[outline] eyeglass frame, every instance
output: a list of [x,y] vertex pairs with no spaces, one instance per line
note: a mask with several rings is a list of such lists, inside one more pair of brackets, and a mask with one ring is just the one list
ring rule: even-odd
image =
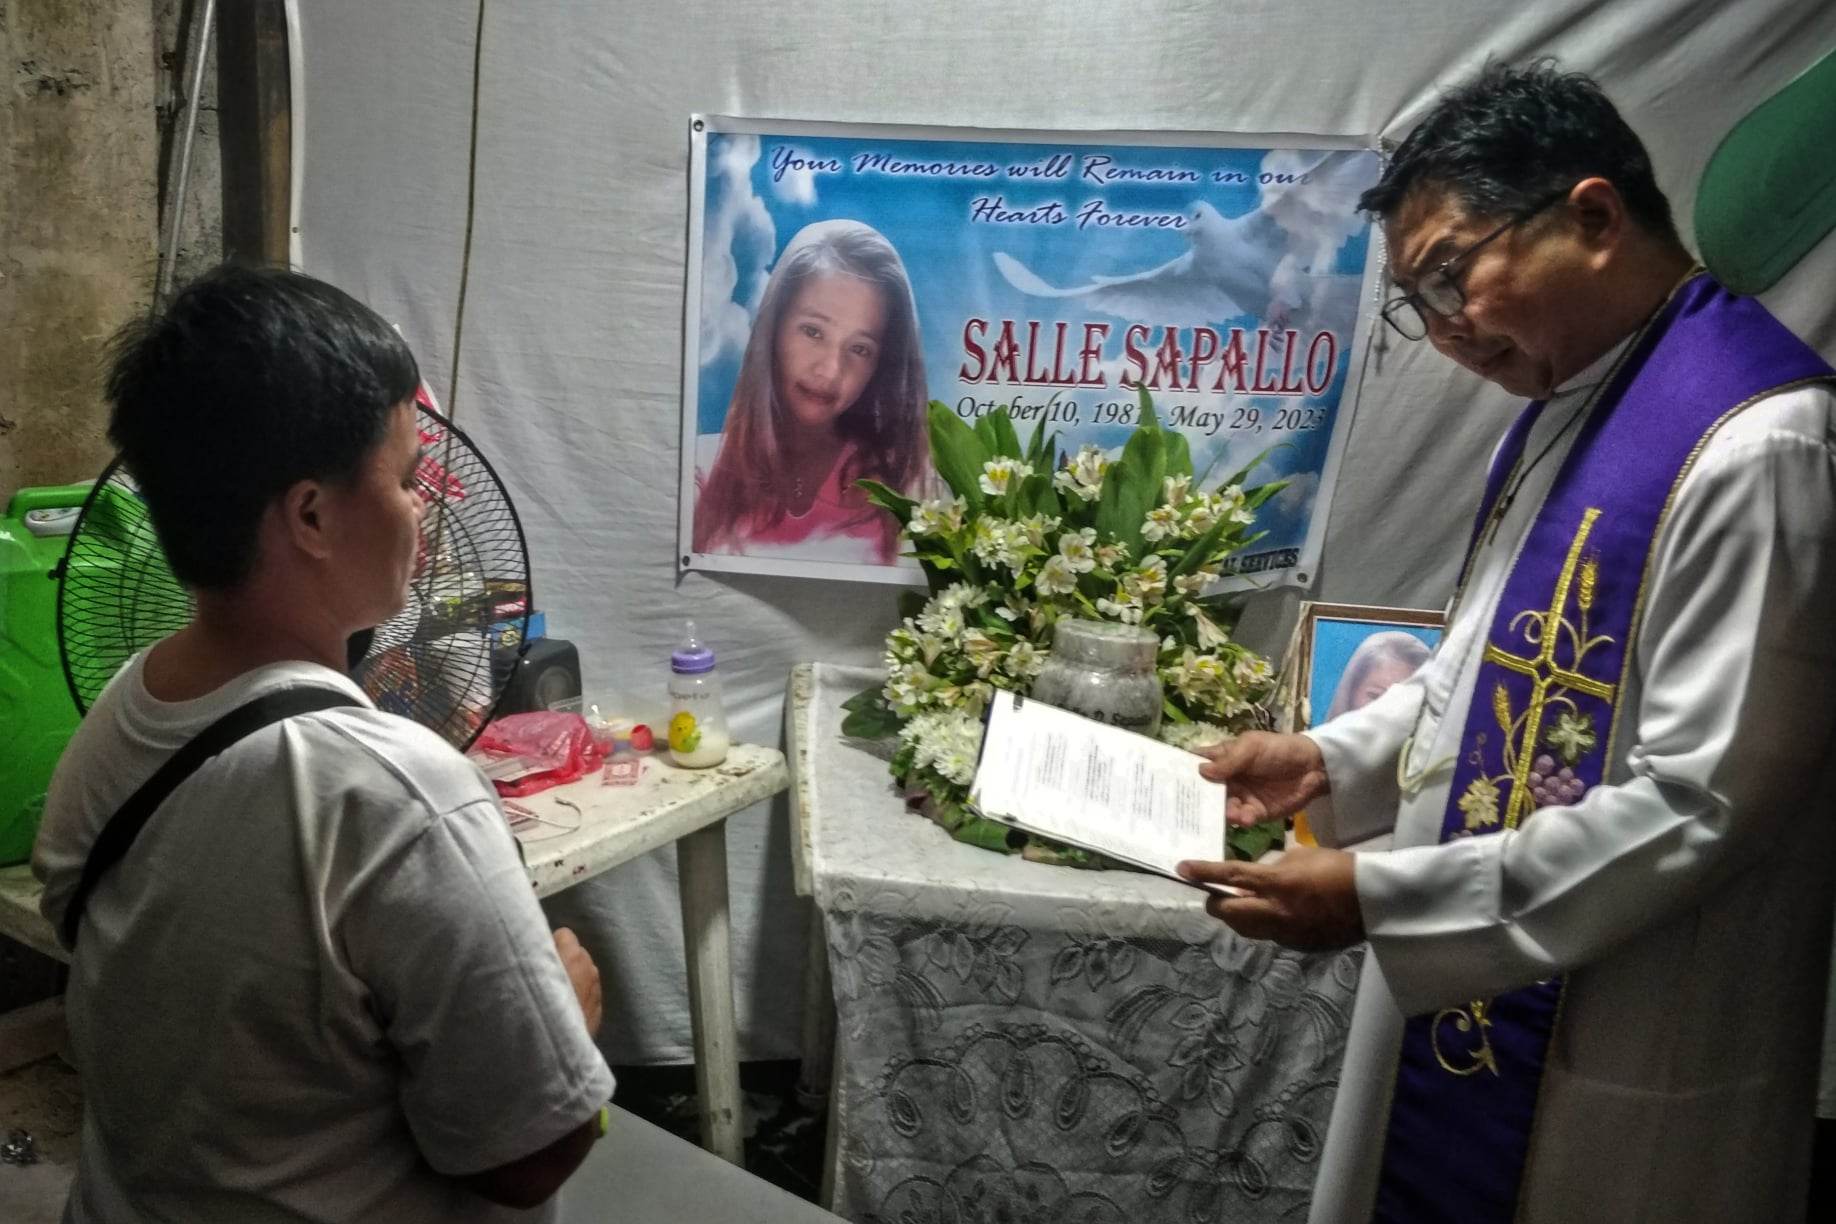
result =
[[[1553,193],[1519,215],[1505,221],[1495,229],[1445,260],[1420,278],[1414,291],[1393,297],[1383,304],[1380,313],[1384,321],[1402,337],[1411,341],[1423,340],[1428,335],[1428,311],[1444,319],[1452,318],[1465,308],[1466,298],[1463,288],[1454,275],[1455,266],[1468,260],[1490,243],[1508,231],[1531,220],[1568,196],[1573,190],[1572,185]],[[1454,304],[1447,309],[1435,306],[1425,294],[1438,277]],[[1420,334],[1413,334],[1398,322],[1396,315],[1405,306],[1412,310],[1420,327]],[[1435,284],[1432,293],[1441,294],[1441,284]]]

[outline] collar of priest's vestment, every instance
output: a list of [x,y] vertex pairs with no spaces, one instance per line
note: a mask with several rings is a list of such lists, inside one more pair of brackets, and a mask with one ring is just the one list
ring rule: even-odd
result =
[[1581,371],[1560,385],[1547,398],[1551,400],[1565,398],[1578,393],[1588,391],[1597,386],[1607,378],[1629,346],[1634,343],[1643,330],[1641,327],[1615,343],[1605,352]]

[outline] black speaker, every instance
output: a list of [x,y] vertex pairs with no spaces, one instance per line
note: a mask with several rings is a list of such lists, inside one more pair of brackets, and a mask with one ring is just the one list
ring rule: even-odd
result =
[[[553,703],[569,698],[579,698],[583,691],[578,651],[574,644],[562,639],[546,637],[531,641],[527,652],[517,664],[493,716],[500,717],[509,714],[548,710]],[[506,653],[515,654],[512,646]]]

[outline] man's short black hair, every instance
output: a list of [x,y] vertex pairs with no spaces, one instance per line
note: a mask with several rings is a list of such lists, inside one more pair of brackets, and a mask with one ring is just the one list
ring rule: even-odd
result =
[[299,273],[224,265],[192,282],[157,317],[131,324],[116,337],[106,390],[112,409],[108,434],[141,489],[174,574],[189,588],[226,589],[246,580],[255,564],[260,518],[271,503],[301,479],[348,483],[387,434],[391,409],[413,395],[420,379],[417,364],[404,339],[373,311],[337,288]]
[[1677,240],[1668,200],[1658,188],[1646,148],[1593,80],[1583,74],[1560,72],[1551,58],[1517,66],[1492,62],[1474,79],[1448,92],[1397,148],[1378,183],[1361,195],[1360,209],[1387,219],[1416,188],[1428,186],[1448,191],[1473,214],[1502,219],[1524,215],[1584,179],[1597,176],[1613,182],[1633,219],[1656,236]]

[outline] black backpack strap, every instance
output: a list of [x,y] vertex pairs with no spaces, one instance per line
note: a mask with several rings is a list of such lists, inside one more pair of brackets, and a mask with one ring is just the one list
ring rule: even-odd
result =
[[221,717],[180,748],[114,813],[96,838],[63,916],[62,929],[66,945],[74,947],[85,901],[103,874],[124,856],[152,815],[175,789],[211,759],[260,729],[305,713],[360,704],[346,692],[323,685],[293,686],[261,695]]

